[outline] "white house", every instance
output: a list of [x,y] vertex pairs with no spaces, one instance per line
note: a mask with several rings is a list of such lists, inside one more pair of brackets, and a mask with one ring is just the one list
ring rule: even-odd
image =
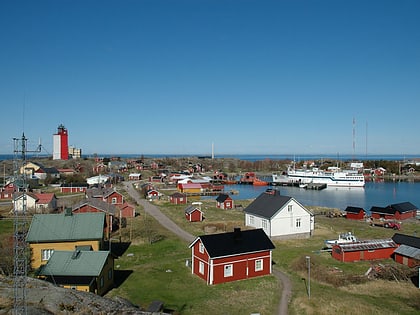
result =
[[269,237],[282,238],[306,238],[312,236],[314,229],[314,216],[312,212],[308,210],[292,197],[280,195],[279,191],[269,189],[256,198],[249,206],[244,209],[245,217],[245,225],[251,227],[258,228],[262,228]]

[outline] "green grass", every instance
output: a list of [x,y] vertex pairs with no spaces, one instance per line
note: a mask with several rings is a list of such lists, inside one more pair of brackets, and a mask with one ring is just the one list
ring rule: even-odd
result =
[[[273,253],[274,268],[287,272],[293,284],[292,300],[289,306],[289,314],[352,314],[356,313],[371,314],[417,314],[420,309],[417,288],[409,281],[395,281],[375,280],[352,283],[345,279],[362,278],[373,262],[342,263],[333,259],[329,253],[321,251],[325,239],[336,238],[341,233],[350,231],[362,239],[391,237],[396,231],[370,226],[365,222],[358,222],[341,218],[328,218],[324,215],[317,215],[314,235],[309,239],[274,241],[276,248]],[[120,269],[133,271],[123,284],[109,293],[110,296],[120,295],[145,308],[154,300],[163,300],[167,308],[173,310],[175,314],[246,314],[254,312],[264,314],[275,314],[279,299],[280,285],[273,276],[259,278],[212,286],[206,285],[204,281],[191,274],[191,269],[184,264],[191,254],[187,244],[165,230],[149,216],[146,220],[138,217],[134,231],[146,226],[148,230],[160,236],[160,240],[152,244],[137,239],[124,255],[115,262],[120,265]],[[169,217],[184,229],[195,235],[206,234],[206,228],[216,227],[216,232],[230,231],[235,226],[243,226],[244,217],[242,210],[227,210],[217,209],[214,200],[204,200],[202,207],[206,219],[202,222],[191,223],[185,219],[184,210],[187,205],[173,205],[165,201],[153,202]],[[398,232],[412,235],[419,229],[418,221],[403,222],[403,230]],[[311,256],[311,300],[307,294],[307,272],[305,256]],[[380,263],[392,263],[392,259]],[[132,253],[133,257],[128,257],[126,253]],[[340,284],[341,279],[347,282]],[[243,200],[242,204],[250,202]],[[141,236],[141,232],[136,233]]]
[[[278,283],[273,276],[235,282],[214,286],[208,286],[203,280],[192,274],[190,267],[186,266],[186,260],[191,259],[191,253],[187,243],[183,242],[160,227],[157,223],[147,219],[149,224],[154,225],[155,233],[161,235],[161,239],[154,243],[143,242],[143,244],[131,245],[125,253],[115,262],[117,275],[119,270],[132,272],[122,285],[108,293],[108,296],[122,296],[145,309],[154,300],[164,301],[166,309],[173,310],[175,314],[209,314],[210,309],[212,314],[241,314],[255,312],[263,314],[272,314],[278,301]],[[141,222],[145,218],[136,218],[138,226],[146,225]]]

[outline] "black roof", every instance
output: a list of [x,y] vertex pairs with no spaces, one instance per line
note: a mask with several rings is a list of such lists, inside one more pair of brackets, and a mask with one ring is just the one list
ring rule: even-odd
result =
[[212,258],[256,252],[267,250],[271,250],[275,248],[274,244],[272,243],[270,239],[262,229],[245,230],[241,231],[238,227],[232,232],[204,235],[198,237],[190,246],[190,247],[200,238],[210,257]]
[[398,233],[395,233],[393,237],[392,238],[394,242],[400,245],[405,245],[416,248],[420,249],[420,238],[413,236],[406,235]]
[[392,204],[388,206],[398,212],[403,213],[413,211],[417,211],[418,208],[416,206],[409,202],[401,202],[403,203]]
[[362,207],[348,206],[345,210],[345,212],[356,213],[360,213],[361,211],[365,212],[365,211]]
[[372,206],[370,210],[371,213],[375,213],[388,214],[395,214],[395,212],[392,208],[388,207],[384,207]]
[[277,191],[273,193],[274,192],[265,192],[261,194],[250,204],[244,209],[244,212],[252,214],[266,218],[270,218],[274,216],[280,209],[292,199],[292,197],[280,195]]
[[216,201],[222,203],[226,201],[228,199],[232,199],[228,196],[230,195],[224,194],[219,194],[219,195],[216,199]]

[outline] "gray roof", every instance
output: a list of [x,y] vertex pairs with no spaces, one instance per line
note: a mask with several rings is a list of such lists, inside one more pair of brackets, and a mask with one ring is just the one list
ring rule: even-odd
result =
[[99,276],[107,261],[108,255],[111,254],[107,251],[77,251],[54,251],[46,265],[44,265],[40,268],[39,275],[50,276],[52,275],[57,276]]
[[112,215],[114,215],[119,212],[118,211],[118,210],[114,204],[111,204],[102,200],[98,198],[89,198],[82,200],[78,203],[72,207],[72,211],[75,211],[82,207],[86,205],[88,205],[106,213],[108,213]]
[[38,242],[53,242],[66,241],[89,240],[99,240],[103,238],[105,218],[105,213],[97,212],[93,213],[83,213],[68,215],[63,213],[59,214],[34,214],[27,236],[27,242],[31,243]]
[[393,252],[405,256],[410,257],[415,259],[420,260],[420,249],[405,245],[401,245]]
[[191,205],[185,208],[185,213],[186,213],[190,214],[196,210],[200,211],[201,212],[200,208],[193,205]]
[[244,212],[247,213],[266,218],[271,218],[286,205],[289,201],[293,199],[292,197],[280,195],[279,193],[275,192],[276,193],[268,192],[264,192],[257,197],[253,202],[244,209]]

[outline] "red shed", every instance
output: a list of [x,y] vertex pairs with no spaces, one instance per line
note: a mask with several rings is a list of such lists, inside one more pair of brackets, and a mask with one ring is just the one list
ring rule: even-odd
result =
[[379,218],[394,220],[403,220],[411,218],[415,218],[418,208],[409,202],[400,203],[389,205],[386,207],[378,207],[374,206],[370,209],[371,215],[374,219],[381,219]]
[[190,245],[192,252],[192,273],[206,281],[206,283],[211,285],[262,276],[271,274],[272,270],[272,251],[275,247],[271,241],[262,229],[258,229],[241,231],[239,228],[235,228],[233,232],[204,235],[197,237]]
[[350,262],[368,260],[386,259],[391,257],[397,245],[392,239],[382,239],[380,240],[370,240],[362,241],[354,243],[346,244],[337,244],[333,245],[332,250],[332,257],[339,261],[346,262]]
[[360,207],[349,206],[345,209],[346,215],[346,219],[359,220],[363,220],[365,217],[366,213],[364,209]]
[[135,217],[135,206],[132,205],[126,202],[123,203],[125,204],[119,205],[118,204],[119,210],[119,216],[122,218],[126,218],[131,217],[129,218]]
[[398,244],[398,248],[394,252],[394,260],[398,263],[405,265],[411,268],[415,267],[420,265],[420,238],[413,236],[405,235],[397,233],[391,238]]
[[170,196],[170,203],[175,204],[186,204],[187,202],[187,195],[182,193],[176,192]]
[[60,192],[63,193],[86,193],[87,190],[89,186],[87,183],[70,183],[68,184],[62,184],[60,187]]
[[216,206],[217,208],[226,209],[230,209],[234,208],[234,204],[233,200],[229,195],[225,194],[219,194],[219,195],[216,199]]
[[187,220],[191,222],[198,222],[203,220],[203,213],[200,208],[193,205],[189,205],[185,210],[185,215]]

